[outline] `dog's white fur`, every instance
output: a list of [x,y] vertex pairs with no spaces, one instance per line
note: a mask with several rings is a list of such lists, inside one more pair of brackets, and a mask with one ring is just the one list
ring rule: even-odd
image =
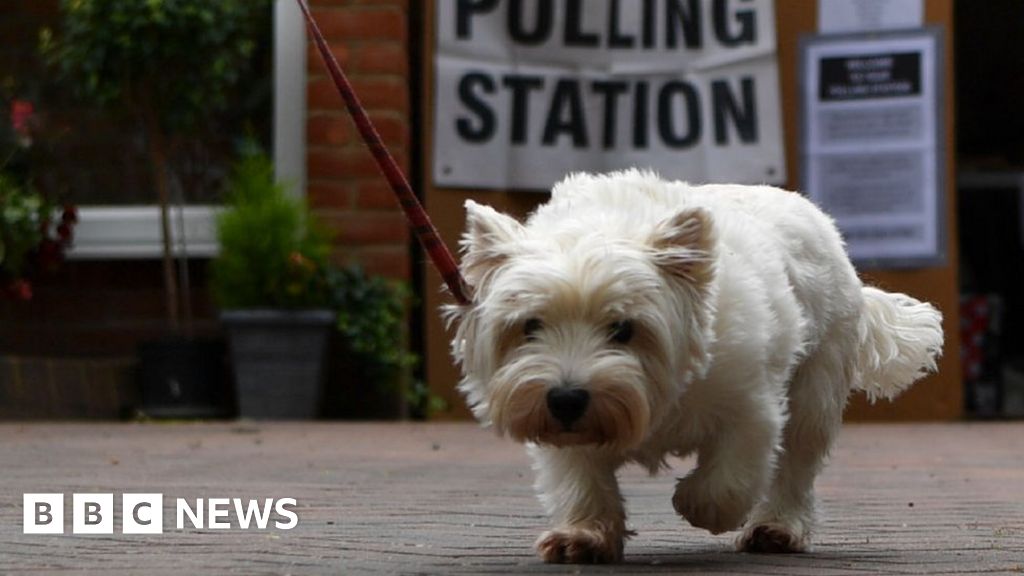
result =
[[[555,525],[535,544],[542,559],[552,562],[620,561],[627,529],[615,470],[630,460],[658,472],[668,455],[698,454],[697,467],[676,485],[672,506],[692,524],[717,534],[747,526],[736,542],[749,551],[800,551],[807,548],[814,517],[813,483],[834,441],[851,387],[890,399],[935,367],[943,342],[940,313],[927,303],[861,285],[832,220],[801,195],[766,186],[716,185],[692,186],[635,170],[604,175],[576,174],[555,186],[551,199],[522,224],[487,207],[468,201],[462,272],[473,290],[472,303],[447,309],[457,328],[452,347],[464,374],[460,388],[478,419],[528,446],[537,470],[537,490]],[[552,387],[578,387],[590,392],[586,412],[570,427],[553,417],[544,398]],[[632,323],[632,338],[620,343],[612,336],[624,320]]]

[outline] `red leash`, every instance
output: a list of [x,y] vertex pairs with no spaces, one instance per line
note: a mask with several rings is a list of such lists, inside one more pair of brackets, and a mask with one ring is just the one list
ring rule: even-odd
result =
[[468,304],[467,289],[453,256],[441,240],[437,231],[423,207],[415,195],[400,168],[385,146],[348,80],[329,48],[305,0],[297,0],[304,14],[316,45],[340,94],[362,137],[394,192],[420,243],[443,278],[451,293],[459,304]]

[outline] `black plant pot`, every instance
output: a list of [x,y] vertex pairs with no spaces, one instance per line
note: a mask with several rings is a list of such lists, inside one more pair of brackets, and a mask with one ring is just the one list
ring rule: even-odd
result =
[[391,420],[409,418],[409,406],[405,396],[404,379],[405,375],[401,369],[381,369],[363,365],[356,359],[340,336],[331,341],[324,397],[324,417],[332,419],[363,420]]
[[311,310],[291,311],[267,309],[225,311],[220,315],[227,332],[236,384],[240,417],[259,419],[311,419],[319,416],[322,391],[326,345],[335,321],[335,314],[328,310]]
[[225,343],[219,340],[167,339],[140,344],[138,349],[139,363],[138,375],[141,391],[141,411],[144,415],[159,418],[205,418],[230,416],[232,410],[228,380],[225,369]]

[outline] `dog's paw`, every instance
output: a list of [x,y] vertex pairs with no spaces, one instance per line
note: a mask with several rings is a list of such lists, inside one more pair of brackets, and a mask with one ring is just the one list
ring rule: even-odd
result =
[[736,541],[737,549],[744,552],[757,553],[799,553],[807,551],[808,547],[807,538],[795,535],[791,530],[780,524],[769,523],[755,525],[747,528],[741,536]]
[[604,563],[613,563],[621,561],[623,554],[623,536],[613,531],[579,527],[568,527],[548,531],[542,534],[535,544],[538,554],[545,563],[571,563],[575,564]]
[[678,481],[672,500],[673,508],[695,527],[705,529],[715,535],[740,528],[746,520],[753,505],[753,501],[750,495],[744,491],[731,489],[701,475],[697,472]]

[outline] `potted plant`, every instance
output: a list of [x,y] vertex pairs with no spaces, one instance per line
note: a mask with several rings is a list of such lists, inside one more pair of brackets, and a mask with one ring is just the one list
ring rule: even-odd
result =
[[[187,277],[180,277],[175,268],[171,234],[170,205],[183,203],[182,197],[172,198],[176,176],[173,161],[210,126],[215,115],[227,110],[239,81],[251,65],[257,46],[257,30],[271,11],[268,0],[186,0],[141,2],[137,0],[61,0],[61,26],[58,34],[45,29],[41,36],[41,51],[61,81],[67,84],[79,100],[135,118],[143,135],[160,222],[167,331],[167,338],[139,345],[143,413],[155,416],[211,416],[223,414],[223,342],[193,337]],[[182,243],[180,270],[187,273],[186,252]]]
[[261,153],[250,152],[239,161],[227,185],[226,208],[217,218],[217,234],[221,252],[211,263],[212,286],[226,331],[235,375],[240,416],[255,418],[310,418],[318,416],[321,400],[325,350],[336,316],[332,308],[327,260],[330,246],[328,237],[315,223],[305,203],[287,192],[283,185],[275,181],[272,163]]
[[417,361],[417,357],[407,351],[406,338],[408,289],[405,285],[369,275],[357,265],[328,271],[332,307],[337,311],[337,338],[332,347],[330,376],[326,392],[325,415],[331,417],[365,419],[382,419],[407,417],[410,410],[423,410],[427,401],[424,385],[410,381],[409,370]]

